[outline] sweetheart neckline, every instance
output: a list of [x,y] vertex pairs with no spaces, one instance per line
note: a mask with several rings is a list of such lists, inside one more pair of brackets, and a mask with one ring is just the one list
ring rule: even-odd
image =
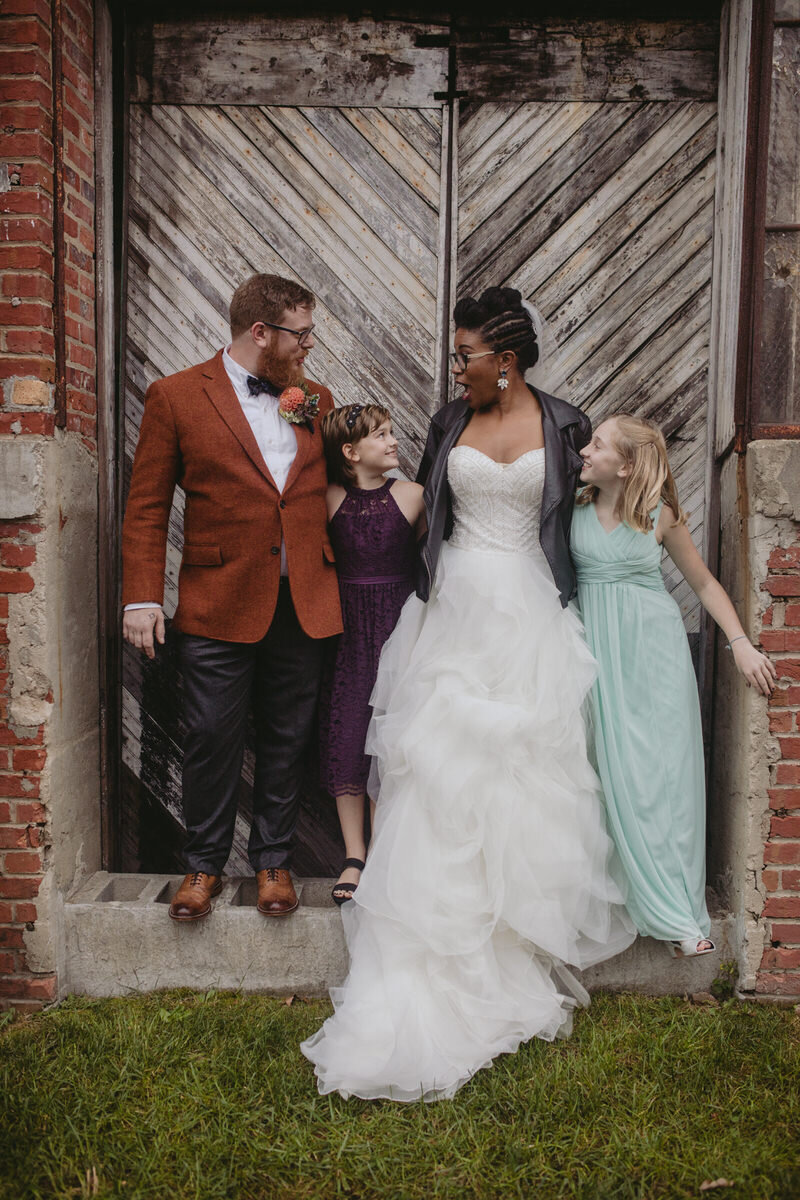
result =
[[475,447],[465,444],[457,445],[451,450],[451,454],[456,450],[469,450],[477,454],[490,463],[502,469],[507,469],[514,466],[523,459],[532,454],[538,454],[544,452],[545,447],[534,448],[528,451],[524,452],[515,459],[508,463],[495,460],[484,452]]

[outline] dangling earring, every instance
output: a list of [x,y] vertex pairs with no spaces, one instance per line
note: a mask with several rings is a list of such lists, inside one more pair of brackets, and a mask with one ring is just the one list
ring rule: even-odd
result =
[[507,371],[504,367],[500,372],[500,377],[497,384],[498,389],[502,390],[506,390],[509,386],[509,382],[507,378]]

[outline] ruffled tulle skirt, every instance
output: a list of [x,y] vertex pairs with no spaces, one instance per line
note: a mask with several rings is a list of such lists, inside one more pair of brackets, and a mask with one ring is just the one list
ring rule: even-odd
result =
[[597,779],[587,759],[583,709],[596,672],[577,617],[562,607],[544,557],[464,550],[444,545],[435,590],[427,604],[410,597],[381,656],[367,746],[380,796],[368,862],[353,901],[342,908],[351,966],[344,985],[331,993],[336,1012],[301,1049],[316,1066],[319,1091],[403,1101],[447,1099],[479,1069],[534,1036],[550,1040],[570,1032],[572,1010],[589,998],[565,964],[583,968],[622,951],[635,937],[612,866],[612,847],[605,830]]

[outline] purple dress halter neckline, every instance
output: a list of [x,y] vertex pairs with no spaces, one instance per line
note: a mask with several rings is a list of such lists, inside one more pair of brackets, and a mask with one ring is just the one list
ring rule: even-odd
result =
[[324,679],[320,721],[321,784],[332,796],[364,792],[369,772],[369,759],[364,753],[364,744],[371,713],[369,699],[376,677],[381,648],[397,622],[403,604],[413,590],[416,551],[414,531],[391,495],[392,479],[375,490],[346,486],[346,496],[330,523],[330,536],[337,562],[344,629],[338,642],[335,658]]

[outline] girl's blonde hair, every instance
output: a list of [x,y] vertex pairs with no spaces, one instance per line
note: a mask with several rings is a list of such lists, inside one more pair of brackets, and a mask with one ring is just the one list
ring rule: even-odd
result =
[[[613,442],[615,448],[630,469],[624,480],[619,506],[620,520],[636,531],[648,532],[654,527],[650,515],[660,500],[671,508],[677,517],[676,525],[686,524],[687,518],[679,503],[676,484],[669,466],[664,435],[656,425],[648,420],[620,412],[606,419],[615,423]],[[594,502],[599,488],[589,483],[580,494],[576,502],[581,505]]]
[[344,405],[326,413],[321,422],[321,430],[329,480],[344,486],[356,480],[355,468],[343,454],[343,446],[347,444],[354,445],[363,438],[368,436],[383,423],[392,419],[387,409],[377,404],[363,405]]

